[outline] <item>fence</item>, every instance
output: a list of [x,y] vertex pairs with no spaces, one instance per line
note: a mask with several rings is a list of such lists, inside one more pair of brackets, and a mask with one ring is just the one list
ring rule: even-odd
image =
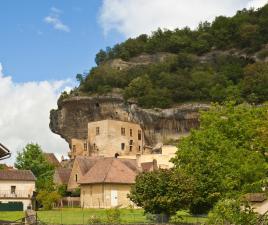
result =
[[[91,224],[167,224],[168,220],[166,216],[161,214],[160,215],[144,214],[143,210],[139,210],[121,209],[117,212],[109,210],[101,209],[92,209],[70,208],[64,208],[51,211],[38,211],[37,214],[39,220],[47,224],[54,224],[52,225],[63,224],[67,225],[76,224],[82,225]],[[203,224],[208,219],[202,215],[197,217],[188,215],[183,215],[180,224]]]

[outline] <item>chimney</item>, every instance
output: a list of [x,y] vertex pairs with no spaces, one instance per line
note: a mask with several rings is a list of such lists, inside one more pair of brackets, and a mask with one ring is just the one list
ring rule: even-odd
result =
[[136,161],[139,168],[141,167],[141,154],[136,154]]
[[155,159],[153,159],[153,171],[159,170],[158,169],[157,160]]

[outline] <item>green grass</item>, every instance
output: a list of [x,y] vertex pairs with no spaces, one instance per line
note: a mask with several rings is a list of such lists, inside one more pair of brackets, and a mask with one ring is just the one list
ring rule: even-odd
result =
[[[104,209],[91,209],[71,208],[65,208],[61,209],[56,209],[48,211],[38,211],[37,213],[40,220],[46,223],[55,224],[87,224],[88,219],[93,216],[100,217],[102,221],[106,221],[106,213]],[[146,219],[146,215],[144,215],[144,211],[141,209],[129,210],[131,209],[120,209],[121,219],[121,223],[146,223],[150,222]],[[11,212],[0,212],[0,220],[14,221],[20,219],[24,217],[24,212],[19,212],[15,211],[15,212],[9,211]],[[183,217],[183,221],[188,223],[195,222],[199,222],[203,223],[206,222],[206,218],[195,217],[191,215],[184,211],[182,211],[178,214]]]
[[[105,221],[106,219],[106,215],[105,210],[101,209],[85,209],[83,210],[79,208],[66,208],[62,209],[56,209],[48,211],[38,211],[37,213],[40,220],[46,223],[57,224],[87,224],[88,219],[92,216],[98,217]],[[121,217],[121,223],[142,223],[146,222],[146,217],[143,210],[139,209],[132,210],[126,209],[120,209]],[[14,221],[23,217],[24,217],[24,212],[0,212],[0,220]]]

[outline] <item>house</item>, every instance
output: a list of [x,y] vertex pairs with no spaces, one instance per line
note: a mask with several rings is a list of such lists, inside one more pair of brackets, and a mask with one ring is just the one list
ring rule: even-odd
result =
[[53,176],[53,180],[55,184],[60,185],[68,185],[69,180],[71,173],[72,170],[69,168],[56,168]]
[[138,153],[143,153],[144,147],[144,135],[142,129],[140,125],[135,123],[115,120],[102,120],[88,123],[88,135],[87,139],[71,139],[71,150],[69,153],[70,158],[73,159],[78,156],[94,156],[113,157],[116,155],[135,155]]
[[247,200],[250,203],[252,208],[253,208],[253,211],[261,215],[263,215],[267,213],[268,209],[268,202],[267,198],[266,193],[249,193],[244,196],[246,201]]
[[68,183],[68,188],[67,186],[68,191],[75,191],[78,187],[79,189],[78,179],[85,175],[89,170],[95,164],[98,158],[90,157],[77,156],[74,161],[71,171]]
[[56,157],[54,153],[43,153],[45,158],[48,162],[50,164],[56,168],[61,166],[60,163]]
[[10,157],[11,155],[10,151],[2,144],[0,142],[0,160],[2,160]]
[[35,183],[36,179],[32,172],[29,170],[0,170],[0,206],[2,205],[1,204],[18,202],[22,204],[23,211],[24,210],[28,209],[27,208],[32,206],[32,200],[35,189]]
[[88,172],[78,179],[78,183],[80,184],[81,192],[80,200],[81,202],[81,206],[87,208],[99,208],[124,207],[128,207],[134,204],[127,198],[128,193],[130,192],[131,186],[135,183],[135,179],[139,171],[136,160],[124,159],[119,159],[114,157],[112,158],[99,158],[95,163],[88,171]]

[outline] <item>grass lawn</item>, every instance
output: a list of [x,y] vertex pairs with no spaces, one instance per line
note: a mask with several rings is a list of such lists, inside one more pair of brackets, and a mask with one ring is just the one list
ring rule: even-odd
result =
[[[87,224],[88,219],[92,216],[96,216],[104,220],[106,219],[106,215],[105,210],[101,209],[85,209],[83,210],[79,208],[66,208],[62,209],[56,209],[48,211],[37,211],[38,218],[42,221],[47,223],[58,224]],[[146,217],[143,210],[139,209],[132,210],[126,209],[120,209],[121,215],[121,223],[142,223],[146,222]],[[0,220],[14,221],[23,217],[24,217],[24,212],[18,212],[0,212]]]
[[[69,208],[62,209],[56,209],[48,211],[38,211],[37,213],[40,220],[47,223],[56,224],[87,224],[88,219],[92,216],[95,216],[102,219],[104,222],[106,219],[106,215],[105,210],[101,209],[91,209]],[[143,223],[150,222],[146,218],[142,209],[137,209],[133,210],[127,209],[120,209],[121,215],[121,223]],[[18,212],[0,212],[0,220],[14,221],[24,217],[24,212]],[[182,216],[184,222],[200,222],[202,223],[206,221],[206,218],[194,217],[190,215],[186,212],[183,211],[178,214]]]

